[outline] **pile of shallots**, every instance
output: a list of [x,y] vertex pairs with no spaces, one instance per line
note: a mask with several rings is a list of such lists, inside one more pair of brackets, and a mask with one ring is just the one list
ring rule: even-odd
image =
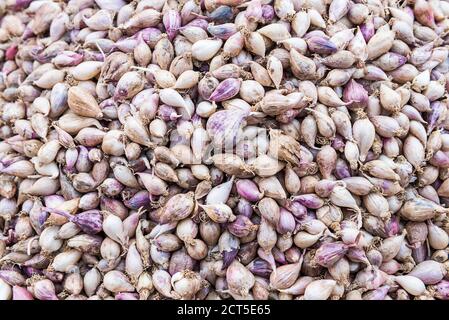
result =
[[141,299],[374,300],[449,299],[449,101],[449,0],[146,0],[127,2],[123,0],[0,0],[0,299],[27,300],[132,300]]

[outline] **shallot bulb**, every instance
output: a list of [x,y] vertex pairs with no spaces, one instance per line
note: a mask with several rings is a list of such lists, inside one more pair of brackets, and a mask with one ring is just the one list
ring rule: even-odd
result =
[[2,232],[0,239],[0,300],[147,300],[172,299],[378,300],[449,299],[448,270],[449,222],[449,116],[448,1],[439,0],[389,1],[335,0],[207,0],[163,1],[84,0],[56,1],[9,0],[0,2],[0,217]]

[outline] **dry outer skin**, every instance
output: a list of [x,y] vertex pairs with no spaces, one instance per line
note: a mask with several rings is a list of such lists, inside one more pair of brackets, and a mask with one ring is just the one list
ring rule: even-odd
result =
[[357,299],[374,300],[449,299],[449,208],[449,124],[448,107],[449,71],[449,2],[445,0],[313,0],[229,0],[53,1],[0,0],[0,300],[80,300],[215,299],[294,300]]

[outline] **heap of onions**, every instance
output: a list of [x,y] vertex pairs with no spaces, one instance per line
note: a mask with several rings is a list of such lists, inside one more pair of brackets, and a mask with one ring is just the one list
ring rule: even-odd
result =
[[146,0],[127,2],[123,0],[0,0],[0,22],[0,300],[221,299],[290,300],[361,299],[370,300],[449,299],[449,208],[449,122],[448,109],[449,69],[449,0]]

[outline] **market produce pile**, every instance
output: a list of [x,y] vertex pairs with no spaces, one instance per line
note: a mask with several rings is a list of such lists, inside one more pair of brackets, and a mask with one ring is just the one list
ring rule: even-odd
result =
[[121,0],[0,0],[0,8],[0,254],[0,300],[207,299],[303,300],[325,299],[368,300],[449,299],[449,123],[448,106],[449,72],[449,0],[422,0],[145,0],[128,2]]

